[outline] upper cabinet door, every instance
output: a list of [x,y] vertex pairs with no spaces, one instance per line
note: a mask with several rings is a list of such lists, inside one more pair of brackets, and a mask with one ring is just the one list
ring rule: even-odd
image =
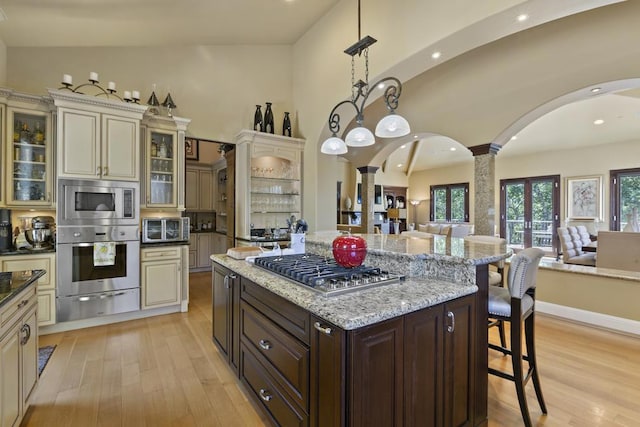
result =
[[53,174],[51,124],[51,116],[49,112],[9,107],[7,111],[8,124],[7,128],[6,161],[7,180],[6,205],[32,207],[36,206],[47,207],[53,205]]
[[59,168],[58,175],[63,177],[84,178],[96,179],[101,178],[100,157],[100,113],[61,108],[58,112],[58,164]]
[[177,189],[178,183],[176,154],[177,156],[177,135],[173,132],[161,132],[154,130],[149,130],[147,137],[146,158],[147,158],[145,175],[147,196],[147,207],[177,207]]
[[139,120],[105,114],[102,114],[102,168],[101,170],[103,179],[131,181],[139,181],[140,177],[139,169],[140,159],[140,122]]

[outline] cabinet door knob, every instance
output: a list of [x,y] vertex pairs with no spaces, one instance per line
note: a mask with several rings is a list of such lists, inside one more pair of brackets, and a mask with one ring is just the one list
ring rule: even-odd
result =
[[266,340],[262,339],[259,342],[259,346],[264,350],[266,351],[271,349],[272,347],[270,342]]
[[100,174],[101,168],[99,165],[96,169],[96,176],[99,176]]
[[314,323],[314,328],[319,331],[327,335],[331,335],[332,331],[333,330],[329,327],[322,327],[319,321]]
[[448,317],[450,321],[450,325],[448,326],[447,327],[447,332],[452,333],[454,332],[455,328],[455,316],[453,312],[449,311],[447,313],[447,317]]
[[260,396],[263,401],[268,402],[271,400],[272,400],[272,396],[268,391],[264,389],[260,389],[259,394],[260,392]]
[[105,166],[104,169],[103,175],[108,175],[108,166]]

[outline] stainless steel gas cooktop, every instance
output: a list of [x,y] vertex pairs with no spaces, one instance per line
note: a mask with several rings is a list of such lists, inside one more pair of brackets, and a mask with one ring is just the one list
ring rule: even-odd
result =
[[348,268],[338,265],[334,259],[313,254],[297,254],[293,255],[262,257],[255,258],[255,265],[266,270],[284,277],[298,284],[303,285],[323,295],[330,296],[398,282],[404,280],[405,276],[392,273],[380,269],[380,268],[361,265],[353,268]]

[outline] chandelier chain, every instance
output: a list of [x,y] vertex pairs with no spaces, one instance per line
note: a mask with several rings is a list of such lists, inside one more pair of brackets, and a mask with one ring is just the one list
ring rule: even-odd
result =
[[366,83],[365,91],[368,92],[369,86],[369,57],[368,52],[369,54],[369,50],[367,47],[364,51],[365,61],[365,85]]
[[357,92],[355,84],[355,60],[353,55],[351,58],[351,83],[352,99],[354,102],[357,96]]

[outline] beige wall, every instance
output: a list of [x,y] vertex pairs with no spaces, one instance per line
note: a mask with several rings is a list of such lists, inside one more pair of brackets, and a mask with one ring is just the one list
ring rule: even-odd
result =
[[169,90],[177,106],[174,115],[192,118],[187,135],[230,143],[241,129],[252,128],[256,103],[264,106],[266,100],[273,103],[274,119],[276,130],[281,132],[284,111],[292,111],[292,46],[189,46],[184,47],[112,48],[8,48],[7,86],[20,91],[37,94],[46,94],[46,88],[58,88],[63,74],[72,74],[75,85],[87,82],[89,71],[96,71],[103,86],[109,81],[115,81],[120,95],[125,90],[139,90],[144,104],[150,95],[153,83],[157,84],[156,93],[161,103]]
[[0,85],[7,86],[6,81],[7,83],[7,49],[5,43],[0,39]]

